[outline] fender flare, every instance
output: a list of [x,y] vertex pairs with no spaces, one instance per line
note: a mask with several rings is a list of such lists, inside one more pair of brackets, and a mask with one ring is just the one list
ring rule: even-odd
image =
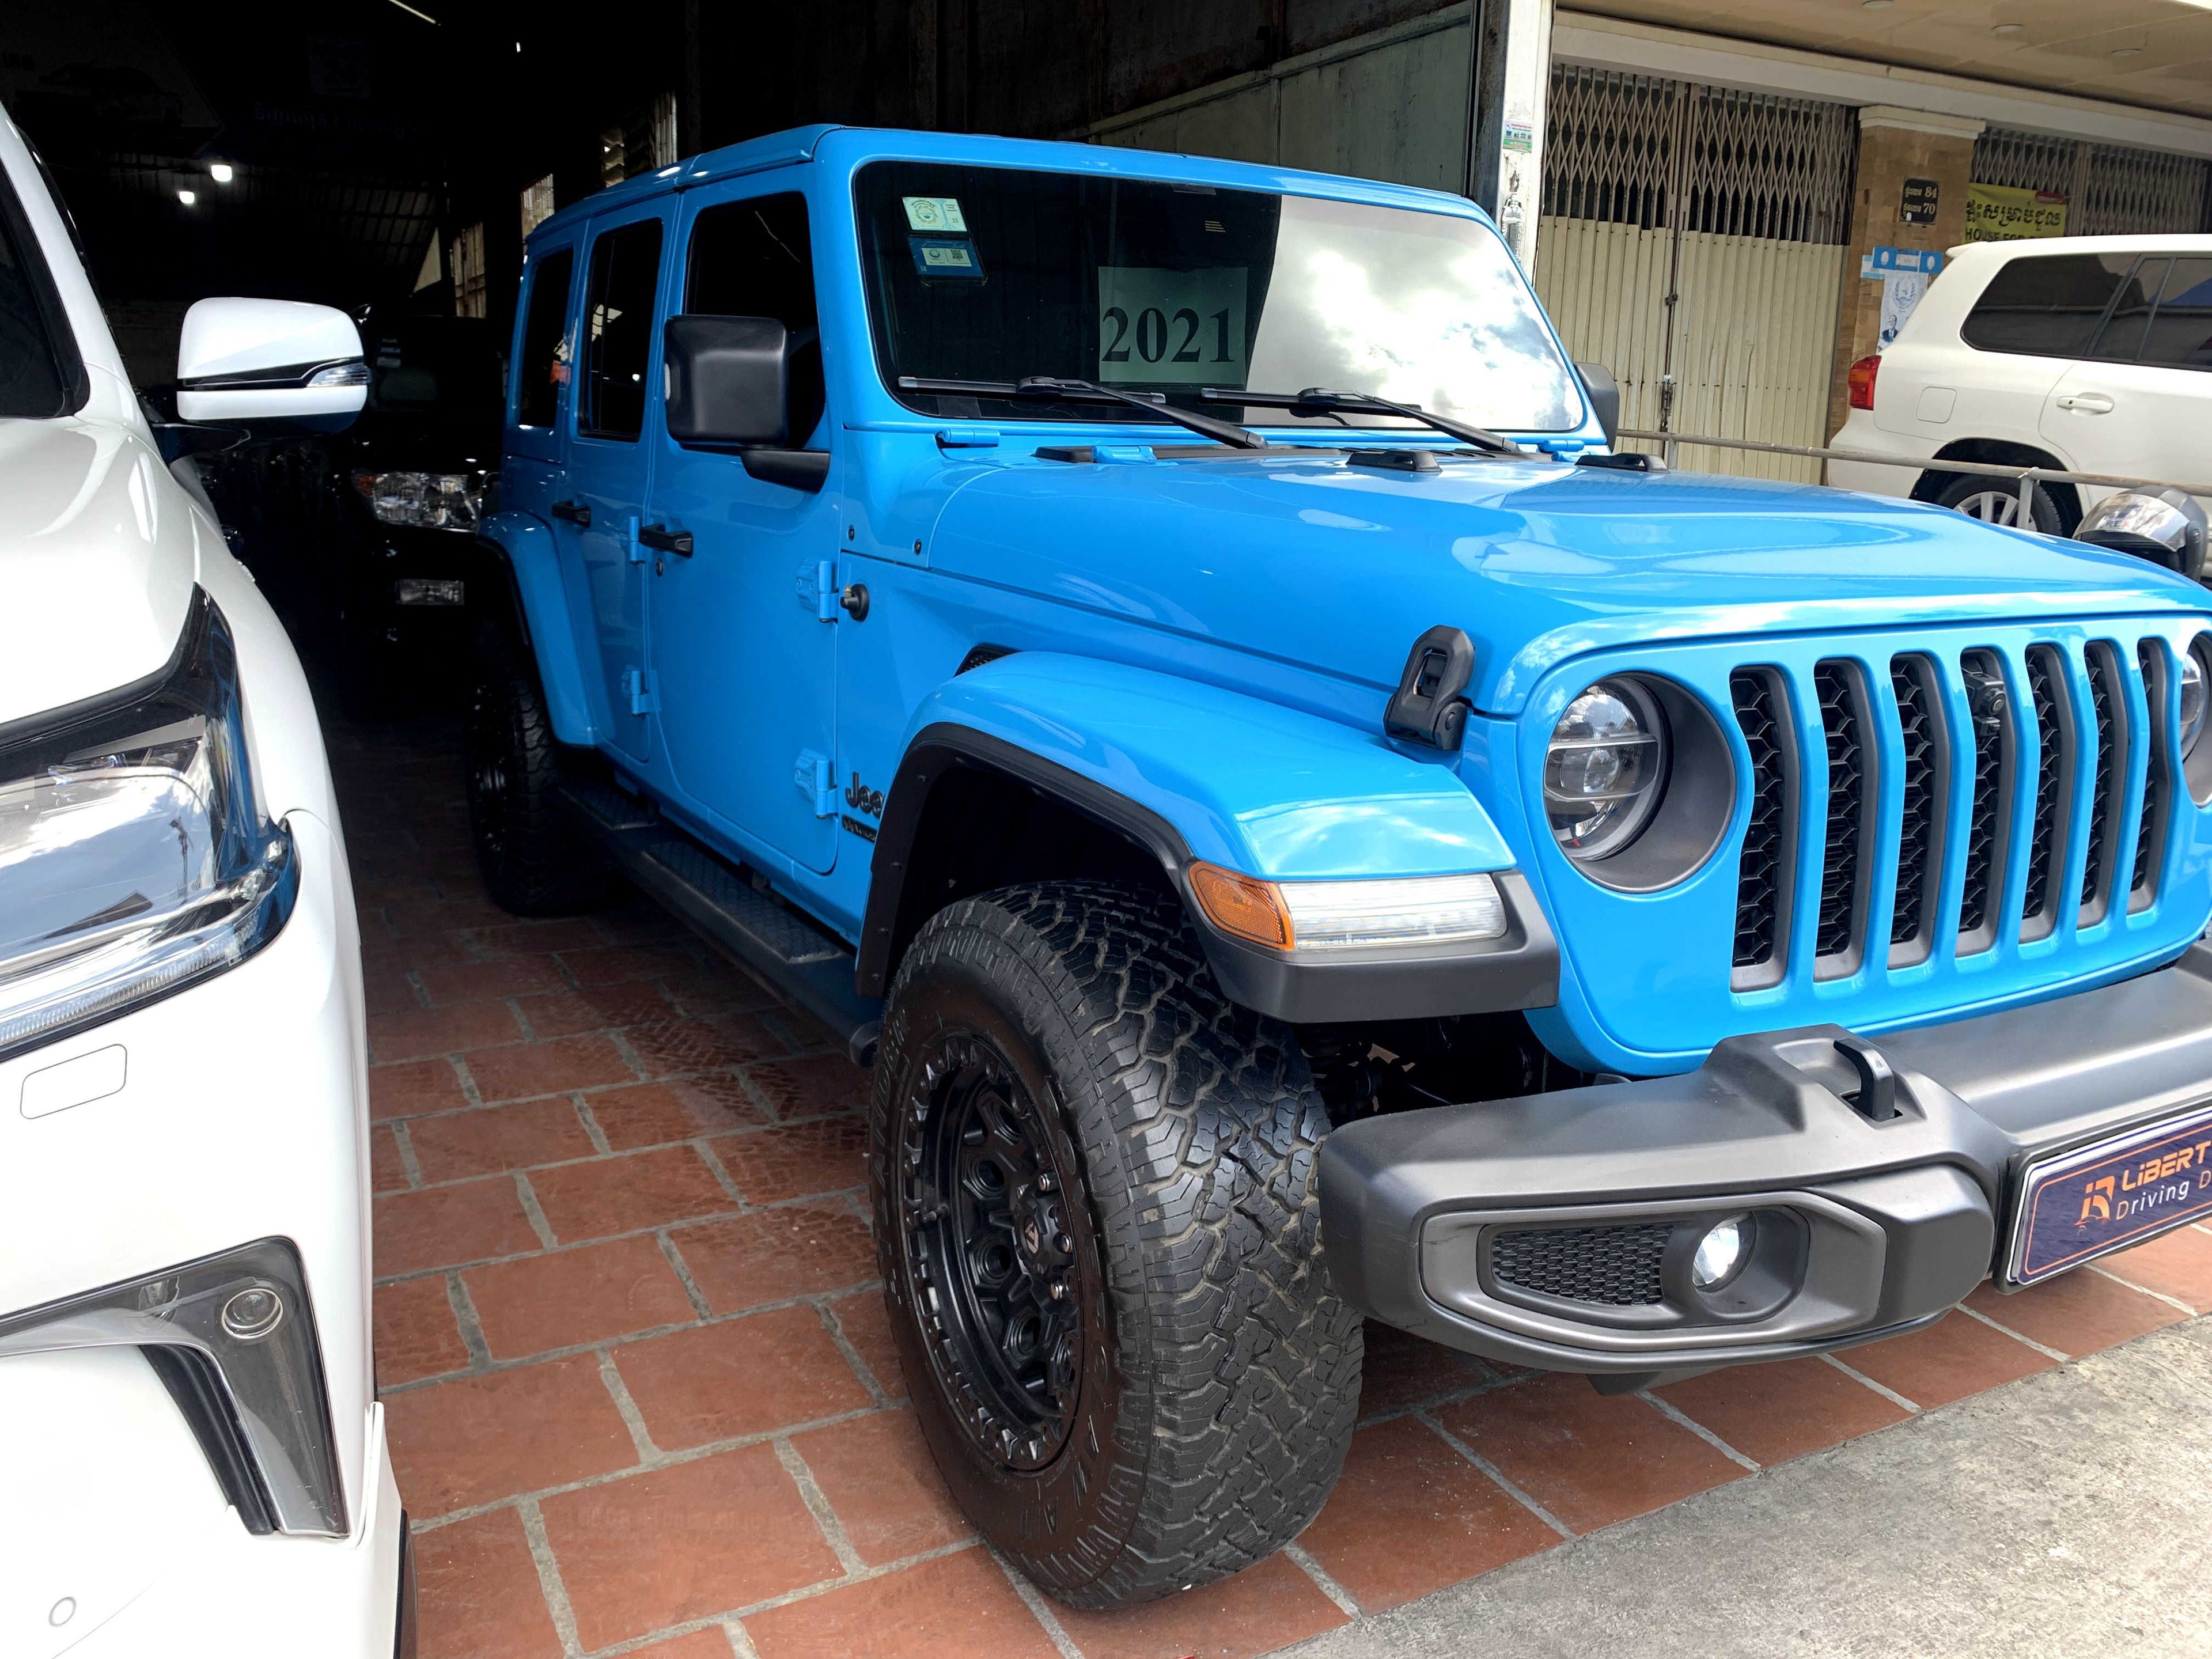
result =
[[503,569],[506,600],[537,669],[556,738],[564,744],[593,746],[599,738],[582,649],[579,644],[556,548],[550,528],[532,514],[502,511],[486,520],[475,539],[487,559]]
[[[918,920],[906,908],[906,879],[934,786],[957,768],[981,769],[1020,783],[1109,829],[1152,854],[1180,900],[1224,989],[1235,1001],[1291,1022],[1413,1018],[1549,1006],[1557,999],[1557,943],[1509,847],[1455,772],[1341,724],[1177,676],[1058,653],[1022,653],[982,665],[943,685],[918,708],[880,819],[855,971],[863,994],[883,994],[898,949]],[[1200,859],[1269,878],[1492,872],[1506,896],[1508,935],[1477,946],[1419,947],[1346,961],[1298,957],[1225,935],[1212,927],[1189,893],[1188,868]],[[1223,775],[1211,777],[1202,763],[1220,754]]]

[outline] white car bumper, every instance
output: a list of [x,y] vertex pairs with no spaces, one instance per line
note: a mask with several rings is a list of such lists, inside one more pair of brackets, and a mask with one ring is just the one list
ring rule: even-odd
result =
[[1827,464],[1826,481],[1831,486],[1869,494],[1899,497],[1908,496],[1937,446],[1925,440],[1886,431],[1876,425],[1871,411],[1854,410],[1831,441],[1832,447],[1896,458],[1911,465],[1899,465],[1831,459]]

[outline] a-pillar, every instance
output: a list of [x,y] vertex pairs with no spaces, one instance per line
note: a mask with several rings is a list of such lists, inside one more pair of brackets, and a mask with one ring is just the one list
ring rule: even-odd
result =
[[[1861,260],[1876,246],[1944,251],[1962,243],[1974,144],[1984,125],[1978,120],[1892,106],[1869,106],[1858,111],[1859,139],[1854,198],[1842,283],[1826,430],[1832,435],[1842,424],[1848,409],[1847,373],[1850,364],[1879,347],[1883,283],[1860,276]],[[1936,187],[1933,222],[1909,223],[1904,219],[1907,181],[1929,181]],[[1915,203],[1925,203],[1925,187],[1916,185]]]

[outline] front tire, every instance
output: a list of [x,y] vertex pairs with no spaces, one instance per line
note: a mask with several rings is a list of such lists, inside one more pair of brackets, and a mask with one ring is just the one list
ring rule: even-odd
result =
[[1291,1033],[1222,999],[1174,901],[1098,882],[1020,886],[955,903],[927,922],[907,953],[888,1000],[871,1123],[872,1183],[885,1292],[921,1427],[954,1493],[976,1526],[1048,1593],[1079,1608],[1132,1605],[1238,1571],[1287,1542],[1312,1519],[1335,1480],[1356,1412],[1362,1353],[1360,1318],[1331,1288],[1321,1258],[1314,1170],[1328,1120]]
[[535,673],[505,629],[487,622],[477,635],[464,732],[467,799],[479,866],[491,898],[505,909],[522,916],[556,916],[590,908],[604,897],[609,874],[607,863],[560,818],[552,802],[559,776],[558,748]]

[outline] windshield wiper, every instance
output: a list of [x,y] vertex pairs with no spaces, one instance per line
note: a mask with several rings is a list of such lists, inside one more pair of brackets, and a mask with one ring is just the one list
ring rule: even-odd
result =
[[1163,394],[1129,392],[1089,380],[1034,375],[1015,381],[977,381],[901,375],[896,385],[904,391],[1025,401],[1117,404],[1138,408],[1232,447],[1261,450],[1269,447],[1267,438],[1228,421],[1168,404]]
[[1368,393],[1310,387],[1294,394],[1260,392],[1219,387],[1205,387],[1198,394],[1203,400],[1287,410],[1295,414],[1316,416],[1364,410],[1417,421],[1489,453],[1507,457],[1526,458],[1529,453],[1513,441],[1491,430],[1425,410],[1419,406],[1393,402]]

